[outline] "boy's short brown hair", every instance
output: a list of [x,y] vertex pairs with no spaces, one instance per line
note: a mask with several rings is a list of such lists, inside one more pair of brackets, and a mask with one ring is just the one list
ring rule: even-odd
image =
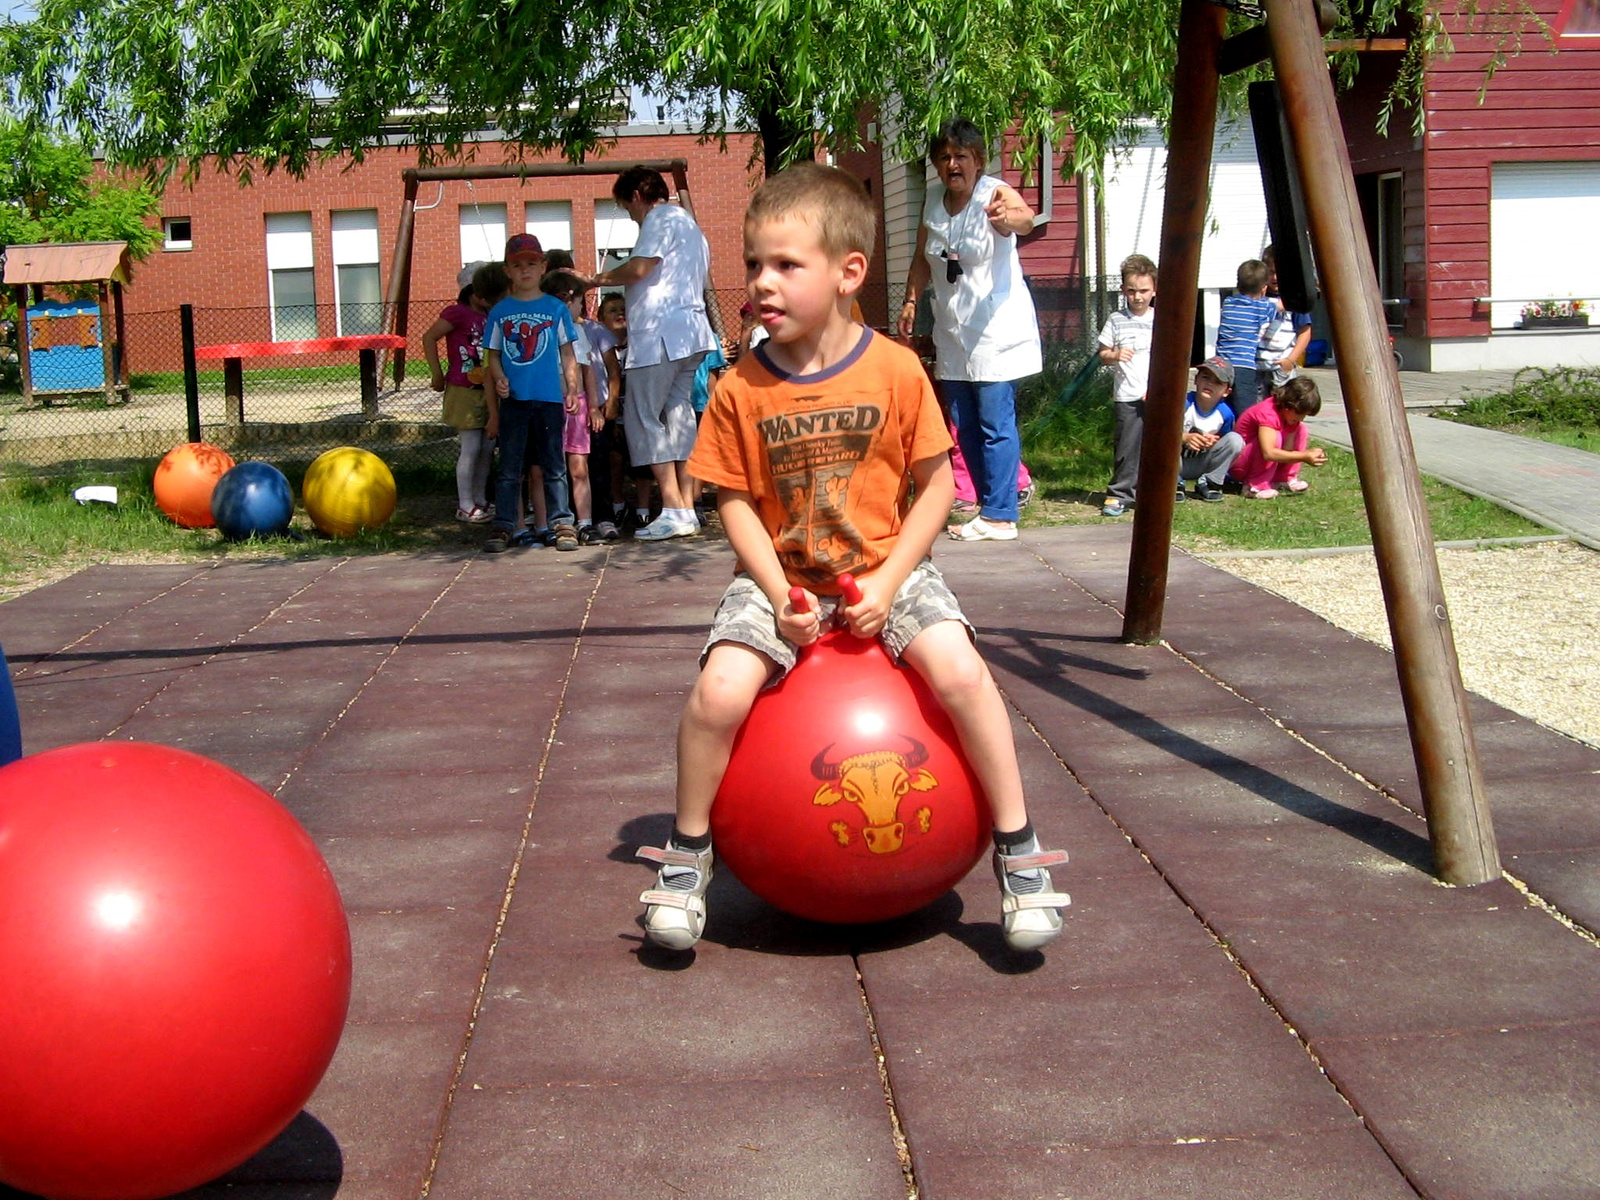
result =
[[481,264],[472,274],[470,287],[472,292],[486,302],[493,304],[502,298],[510,291],[511,281],[503,265],[497,262]]
[[573,271],[562,269],[546,272],[541,281],[540,287],[543,292],[566,301],[583,293],[583,282]]
[[1125,284],[1131,279],[1137,277],[1148,277],[1155,283],[1157,275],[1157,268],[1155,262],[1143,254],[1132,254],[1123,260],[1119,267],[1121,280]]
[[824,253],[834,262],[855,251],[870,258],[876,241],[876,214],[861,182],[841,169],[803,161],[770,177],[756,190],[745,215],[745,225],[772,222],[792,217],[804,221],[815,230]]
[[1315,416],[1319,413],[1322,403],[1319,390],[1313,380],[1304,376],[1297,376],[1280,386],[1274,394],[1273,399],[1276,407],[1296,412],[1303,417]]
[[1271,269],[1259,259],[1252,259],[1241,262],[1236,275],[1236,291],[1249,295],[1257,295],[1265,289],[1270,279]]

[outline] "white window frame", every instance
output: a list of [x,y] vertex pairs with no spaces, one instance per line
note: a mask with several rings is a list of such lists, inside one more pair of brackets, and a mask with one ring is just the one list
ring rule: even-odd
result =
[[[193,249],[192,232],[192,218],[187,216],[163,217],[164,251],[187,251]],[[174,229],[181,222],[187,230],[187,236],[179,238],[174,235]]]
[[570,201],[527,201],[524,206],[524,230],[537,237],[543,250],[548,254],[552,249],[572,250],[574,246],[573,233],[572,205]]
[[471,202],[460,205],[458,221],[462,267],[482,262],[496,262],[502,259],[507,238],[507,206],[503,203],[482,203]]
[[1600,296],[1600,239],[1578,235],[1576,231],[1593,229],[1593,215],[1600,200],[1600,161],[1564,161],[1500,162],[1491,164],[1490,232],[1489,237],[1491,330],[1510,330],[1520,323],[1523,304],[1542,299],[1583,298],[1592,313]]
[[276,279],[279,272],[312,271],[312,337],[317,336],[318,314],[316,310],[314,267],[315,263],[312,216],[310,212],[265,213],[269,308],[273,341],[298,340],[285,338],[280,331],[280,307],[304,307],[300,306],[280,306],[277,296]]
[[[336,332],[341,336],[346,334],[345,300],[342,291],[342,267],[373,267],[378,271],[379,301],[381,305],[381,260],[379,246],[377,209],[333,210],[330,214],[330,223],[334,273]],[[381,331],[382,317],[380,310],[377,329],[370,332]]]
[[596,250],[596,271],[606,270],[629,258],[638,239],[639,227],[616,200],[600,199],[595,201],[593,218]]

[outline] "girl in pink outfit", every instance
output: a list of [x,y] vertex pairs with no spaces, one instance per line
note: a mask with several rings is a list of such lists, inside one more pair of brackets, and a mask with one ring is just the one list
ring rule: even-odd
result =
[[1230,475],[1240,482],[1246,499],[1270,499],[1277,496],[1279,486],[1296,493],[1309,489],[1309,484],[1298,477],[1302,463],[1318,467],[1326,462],[1326,453],[1320,448],[1307,449],[1308,432],[1303,423],[1305,417],[1317,415],[1321,407],[1320,395],[1314,381],[1301,376],[1283,385],[1270,397],[1250,407],[1236,419],[1234,429],[1244,440],[1244,447],[1230,468]]

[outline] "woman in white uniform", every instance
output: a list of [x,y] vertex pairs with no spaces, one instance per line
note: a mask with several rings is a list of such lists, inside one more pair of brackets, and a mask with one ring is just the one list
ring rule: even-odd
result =
[[959,540],[1014,540],[1017,536],[1020,437],[1016,422],[1015,383],[1042,370],[1042,351],[1035,312],[1017,254],[1017,236],[1032,231],[1036,214],[1009,185],[983,172],[988,150],[983,134],[971,121],[956,119],[943,124],[930,142],[929,157],[940,180],[929,188],[899,324],[900,332],[909,338],[915,318],[915,299],[931,280],[934,298],[934,342],[940,388],[955,414],[958,439],[976,488],[980,514],[966,525],[952,526],[949,534]]

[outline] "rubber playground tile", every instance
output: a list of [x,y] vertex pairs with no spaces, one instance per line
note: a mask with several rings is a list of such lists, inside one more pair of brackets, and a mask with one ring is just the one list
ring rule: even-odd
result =
[[[675,753],[674,742],[679,718],[695,679],[692,658],[678,655],[669,671],[647,671],[636,662],[615,671],[607,698],[597,701],[595,689],[585,681],[590,665],[581,657],[562,701],[561,718],[557,728],[558,738],[578,752],[573,756],[581,766],[592,766],[604,772],[622,766],[638,770],[646,760],[672,768]],[[618,756],[633,760],[624,764],[596,761]],[[604,753],[582,754],[585,746]]]
[[466,908],[442,908],[396,912],[352,912],[349,917],[354,967],[350,1021],[361,1022],[452,1020],[465,1024],[469,1022],[499,915],[498,906]]
[[425,736],[427,730],[441,728],[463,740],[471,740],[471,734],[486,715],[495,714],[503,724],[508,717],[519,723],[539,712],[550,713],[564,690],[566,661],[555,655],[531,655],[505,683],[482,669],[478,678],[456,683],[414,679],[404,668],[396,668],[392,659],[349,698],[351,702],[340,723],[350,728],[401,727]]
[[[739,951],[792,956],[836,956],[849,952],[850,929],[806,921],[778,911],[749,892],[728,870],[715,872],[707,897],[709,915],[704,936],[696,950],[684,953],[662,950],[644,941],[640,894],[655,885],[655,867],[633,856],[639,842],[630,842],[603,853],[532,848],[524,858],[504,927],[499,952],[514,957],[530,954],[539,959],[552,954],[579,954],[616,948],[635,953],[646,967],[666,971],[687,970],[701,958]],[[671,818],[662,818],[652,844],[661,845],[666,839]],[[582,897],[582,903],[551,903],[551,897]]]
[[1090,776],[1093,796],[1141,843],[1160,834],[1203,834],[1221,830],[1261,830],[1332,827],[1361,824],[1377,818],[1405,821],[1410,814],[1363,782],[1316,756],[1300,763],[1281,763],[1266,767],[1240,762],[1206,767],[1185,762],[1173,767],[1096,772]]
[[1474,721],[1474,733],[1486,782],[1513,781],[1531,774],[1552,775],[1564,773],[1586,776],[1591,784],[1600,768],[1600,749],[1541,726],[1518,715],[1499,708],[1500,720],[1490,720],[1479,714]]
[[1215,941],[1153,870],[1143,863],[1141,875],[1087,876],[1069,866],[1052,870],[1054,887],[1070,894],[1074,903],[1063,912],[1063,933],[1040,954],[1015,954],[1003,948],[999,924],[998,890],[985,862],[959,888],[961,918],[933,927],[926,938],[882,945],[861,944],[859,967],[870,1000],[891,996],[936,1005],[953,996],[985,1001],[1000,1011],[1018,995],[1047,994],[1063,1004],[1079,988],[1139,986],[1163,987],[1224,980],[1234,970]]
[[0,638],[13,674],[25,673],[40,661],[141,605],[149,604],[199,574],[205,567],[175,564],[138,568],[99,566],[89,567],[57,583],[33,590],[6,602],[0,609]]
[[1318,1070],[1299,1042],[1235,971],[1202,982],[1011,993],[1000,1000],[972,995],[869,994],[897,1108],[914,1153],[965,1153],[975,1145],[1000,1155],[1045,1144],[1117,1144],[1196,1138],[1243,1138],[1356,1129],[1356,1120]]
[[1590,848],[1539,853],[1511,853],[1504,858],[1504,866],[1507,871],[1525,882],[1532,891],[1553,905],[1567,917],[1595,933],[1600,933],[1600,849]]
[[847,954],[799,956],[708,950],[680,970],[611,945],[582,953],[537,953],[525,942],[495,956],[462,1082],[491,1089],[542,1086],[646,1085],[669,1079],[685,1091],[706,1082],[843,1074],[872,1061],[872,1048],[852,960]]
[[1424,834],[1396,821],[1376,818],[1331,829],[1223,830],[1209,834],[1150,835],[1140,844],[1190,906],[1219,929],[1235,918],[1345,911],[1401,913],[1433,908],[1456,909],[1482,906],[1470,889],[1452,889],[1439,884],[1432,873],[1432,850]]
[[432,722],[405,727],[384,719],[382,711],[368,715],[352,709],[317,747],[318,756],[347,770],[387,770],[403,764],[431,770],[510,770],[536,766],[541,756],[554,697],[528,697],[528,706],[520,712],[509,712],[505,705],[500,706],[497,720],[481,722],[469,736],[455,725]]
[[536,838],[545,846],[573,848],[599,840],[611,846],[608,831],[618,830],[653,808],[663,813],[662,838],[670,831],[670,812],[673,802],[676,770],[670,743],[641,743],[628,755],[605,755],[590,759],[571,752],[591,743],[573,735],[564,719],[558,728],[560,736],[542,776],[534,829]]
[[[316,711],[269,711],[231,712],[224,708],[204,711],[157,712],[153,703],[132,714],[116,729],[118,736],[173,745],[203,753],[222,754],[255,750],[305,749],[321,737],[335,713],[320,713]],[[209,744],[214,750],[200,749]]]
[[[1079,875],[1110,875],[1146,872],[1149,868],[1129,843],[1124,833],[1061,763],[1052,747],[1026,729],[1017,732],[1016,745],[1029,811],[1042,842],[1047,848],[1067,850],[1072,857],[1068,870]],[[990,870],[987,853],[974,872],[980,874]]]
[[1407,717],[1391,658],[1378,665],[1388,670],[1373,669],[1360,661],[1361,655],[1351,655],[1355,663],[1340,661],[1336,669],[1331,663],[1313,682],[1297,677],[1286,682],[1282,677],[1281,663],[1265,663],[1265,669],[1277,676],[1257,684],[1238,676],[1231,662],[1218,671],[1226,670],[1225,681],[1255,704],[1296,731],[1380,728],[1405,730]]
[[1486,785],[1493,827],[1502,857],[1546,853],[1556,854],[1600,847],[1600,770],[1592,772],[1568,772],[1557,775],[1526,775]]
[[1272,1001],[1313,1045],[1328,1037],[1399,1035],[1485,1029],[1559,1021],[1600,1020],[1600,962],[1578,936],[1526,902],[1506,883],[1470,890],[1483,906],[1475,911],[1464,906],[1413,912],[1345,912],[1231,920],[1224,926],[1228,942]]
[[429,1200],[483,1200],[487,1197],[536,1195],[542,1200],[572,1197],[693,1196],[700,1200],[815,1200],[819,1197],[848,1197],[852,1200],[902,1200],[906,1194],[879,1079],[868,1058],[858,1068],[835,1074],[805,1074],[684,1086],[669,1078],[651,1084],[587,1087],[532,1087],[508,1091],[464,1088],[456,1098]]
[[416,832],[479,828],[499,829],[520,834],[530,803],[534,779],[532,768],[488,771],[421,771],[397,768],[383,772],[345,771],[318,754],[288,780],[277,797],[309,831],[319,835],[351,833],[406,835]]
[[312,742],[280,733],[269,733],[257,736],[248,731],[220,734],[213,731],[192,732],[180,729],[169,722],[134,722],[116,733],[116,738],[154,743],[188,751],[217,761],[250,778],[257,778],[241,764],[248,764],[276,776],[268,790],[274,790],[305,755]]
[[[1071,769],[1093,790],[1095,777],[1103,771],[1170,770],[1184,763],[1212,772],[1239,772],[1282,764],[1304,764],[1317,758],[1313,751],[1275,725],[1248,710],[1212,713],[1175,713],[1155,718],[1132,712],[1127,718],[1106,722],[1099,738],[1078,738],[1059,748]],[[1048,736],[1053,732],[1054,713],[1040,713],[1032,720]]]
[[349,911],[388,911],[500,905],[520,840],[517,834],[506,830],[477,828],[404,834],[333,834],[316,837]]
[[31,754],[55,746],[108,736],[151,699],[161,685],[138,678],[113,682],[102,681],[94,684],[66,684],[59,681],[31,679],[17,681],[14,688],[26,751]]
[[457,1019],[383,1022],[349,1022],[327,1073],[304,1108],[331,1132],[340,1149],[345,1186],[363,1180],[407,1181],[410,1188],[392,1193],[397,1197],[417,1195],[429,1164],[465,1037],[465,1024]]
[[1314,1047],[1329,1076],[1423,1195],[1439,1200],[1591,1200],[1600,1190],[1600,1074],[1600,1024],[1583,1023],[1398,1038],[1340,1038],[1320,1040]]
[[1070,1197],[1074,1200],[1126,1200],[1130,1197],[1181,1198],[1185,1200],[1238,1200],[1245,1197],[1278,1200],[1415,1200],[1416,1194],[1370,1134],[1357,1131],[1277,1137],[1210,1139],[1105,1146],[1053,1145],[1016,1150],[1002,1155],[983,1155],[971,1149],[923,1153],[911,1146],[919,1194],[927,1200],[1038,1200],[1042,1197]]
[[322,713],[325,726],[349,702],[366,679],[352,672],[346,677],[291,671],[281,659],[271,669],[263,658],[241,661],[225,654],[203,666],[178,677],[151,698],[143,711],[153,717],[210,713],[226,720],[240,714],[279,718],[285,714],[303,720],[307,713]]
[[986,651],[985,658],[1005,693],[1026,710],[1038,705],[1065,706],[1095,718],[1117,723],[1142,718],[1154,719],[1173,714],[1255,713],[1255,709],[1161,647],[1138,647],[1137,654],[1087,657],[1072,647],[1043,651],[1037,661],[1014,661],[1005,654]]

